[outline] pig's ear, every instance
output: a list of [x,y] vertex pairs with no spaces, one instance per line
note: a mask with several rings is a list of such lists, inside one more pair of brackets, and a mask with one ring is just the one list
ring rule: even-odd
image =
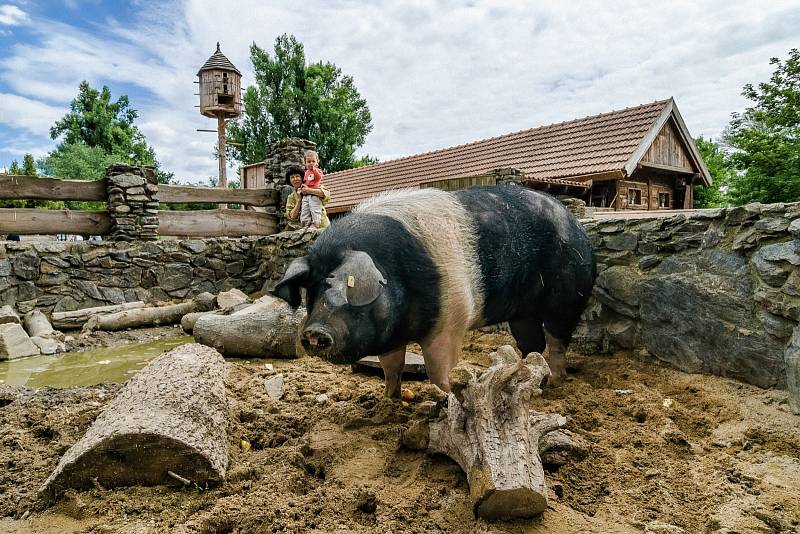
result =
[[310,273],[310,267],[306,257],[300,257],[291,262],[283,277],[271,292],[275,296],[285,300],[292,308],[297,308],[302,302],[300,289],[306,281]]
[[348,303],[355,306],[363,306],[371,303],[377,299],[382,291],[382,287],[387,284],[385,279],[374,263],[372,259],[367,253],[360,251],[350,251],[347,256],[346,260],[340,268],[345,282],[345,289]]

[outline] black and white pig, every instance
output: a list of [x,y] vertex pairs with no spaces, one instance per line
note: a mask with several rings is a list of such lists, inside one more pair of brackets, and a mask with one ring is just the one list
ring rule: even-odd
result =
[[301,329],[301,341],[307,352],[335,363],[351,363],[367,355],[378,355],[385,374],[386,395],[398,396],[407,343],[415,341],[421,345],[429,380],[449,392],[448,374],[458,360],[464,336],[469,329],[507,321],[522,353],[543,352],[547,344],[552,385],[565,377],[565,351],[592,290],[596,270],[591,241],[574,216],[554,197],[518,186],[488,186],[452,192],[430,189],[386,193],[366,202],[321,233],[306,255],[293,261],[272,292],[294,307],[301,305],[301,287],[306,289],[307,318]]

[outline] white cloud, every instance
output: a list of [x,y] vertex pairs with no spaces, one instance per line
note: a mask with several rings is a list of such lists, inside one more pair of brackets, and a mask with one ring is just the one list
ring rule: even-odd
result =
[[29,20],[29,15],[17,6],[9,4],[0,5],[0,24],[5,25],[14,26],[19,25]]
[[198,114],[194,82],[197,70],[221,41],[223,53],[244,73],[244,85],[254,83],[248,48],[253,41],[270,52],[277,34],[292,33],[304,43],[308,60],[331,61],[352,77],[371,108],[374,127],[362,151],[386,159],[674,96],[693,135],[718,136],[732,113],[748,105],[740,93],[743,85],[767,79],[773,68],[767,63],[771,56],[784,57],[795,41],[800,12],[797,2],[716,1],[658,3],[659,7],[631,0],[591,3],[533,3],[510,0],[356,2],[352,0],[310,0],[299,10],[294,2],[241,1],[222,11],[212,0],[188,0],[184,2],[135,4],[139,12],[133,21],[107,21],[96,31],[85,31],[60,23],[36,20],[37,41],[13,46],[0,65],[1,80],[36,113],[22,118],[12,105],[0,102],[0,122],[45,133],[54,120],[63,114],[81,79],[95,84],[132,84],[148,92],[130,103],[140,111],[139,124],[166,169],[175,171],[180,179],[204,180],[216,172],[213,135],[194,131],[198,128],[214,128],[212,122]]
[[52,106],[39,101],[9,93],[0,93],[0,123],[38,133],[46,135],[53,123],[66,113],[64,108]]

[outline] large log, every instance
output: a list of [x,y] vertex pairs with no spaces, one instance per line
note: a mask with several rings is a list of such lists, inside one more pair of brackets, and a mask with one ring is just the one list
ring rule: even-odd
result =
[[216,350],[197,344],[188,344],[176,348],[156,358],[130,380],[97,418],[84,436],[67,451],[40,490],[40,496],[50,503],[64,490],[70,488],[89,488],[98,484],[106,488],[135,485],[174,485],[178,483],[168,472],[175,473],[193,483],[200,485],[220,483],[225,478],[228,456],[226,431],[228,410],[224,381],[226,372],[223,358]]
[[[467,475],[472,503],[477,516],[487,519],[532,517],[543,512],[547,506],[546,487],[540,452],[546,442],[542,437],[566,424],[566,419],[557,414],[536,413],[530,410],[530,399],[541,394],[540,384],[551,372],[541,354],[533,353],[521,360],[511,346],[504,346],[490,354],[492,365],[483,371],[463,362],[455,367],[450,374],[451,393],[446,397],[446,405],[430,419],[424,418],[415,420],[403,436],[403,443],[407,446],[447,455],[456,461]],[[558,447],[552,439],[547,448]]]
[[230,315],[209,314],[199,317],[194,324],[193,333],[195,341],[213,347],[226,356],[253,357],[297,357],[302,354],[297,346],[298,329],[305,316],[305,310],[301,308],[294,310],[284,301],[266,294],[255,303]]
[[72,311],[60,312],[53,312],[51,316],[53,326],[60,329],[79,329],[93,316],[101,314],[107,314],[131,309],[142,308],[147,305],[142,301],[135,301],[121,304],[87,308]]
[[93,315],[84,326],[84,330],[89,331],[93,330],[116,331],[128,328],[165,325],[179,323],[182,317],[187,314],[198,311],[208,311],[213,304],[213,295],[204,293],[187,302],[163,306],[129,309],[105,315]]

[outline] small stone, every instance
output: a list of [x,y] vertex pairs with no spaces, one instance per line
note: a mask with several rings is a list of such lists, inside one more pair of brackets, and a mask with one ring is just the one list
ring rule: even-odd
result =
[[265,371],[270,372],[270,373],[274,371],[274,365],[270,363],[265,363],[264,366]]
[[660,471],[656,469],[651,469],[646,472],[645,475],[646,478],[652,478],[656,477],[660,475]]
[[233,288],[231,290],[219,293],[217,297],[217,305],[223,309],[231,308],[240,304],[250,303],[249,297],[239,289]]
[[129,213],[131,210],[130,206],[123,204],[119,205],[117,205],[113,210],[117,213]]
[[284,378],[282,374],[278,374],[265,380],[264,384],[265,384],[266,391],[269,397],[274,400],[280,400],[284,393]]
[[684,529],[675,525],[655,521],[648,523],[645,527],[645,534],[685,534],[686,532]]
[[629,395],[633,393],[633,390],[629,389],[615,389],[614,392],[618,395]]
[[639,260],[638,265],[640,270],[646,270],[656,265],[662,261],[658,256],[654,255],[648,255],[643,257]]
[[321,394],[316,397],[316,402],[320,404],[323,404],[328,402],[330,397],[326,394]]

